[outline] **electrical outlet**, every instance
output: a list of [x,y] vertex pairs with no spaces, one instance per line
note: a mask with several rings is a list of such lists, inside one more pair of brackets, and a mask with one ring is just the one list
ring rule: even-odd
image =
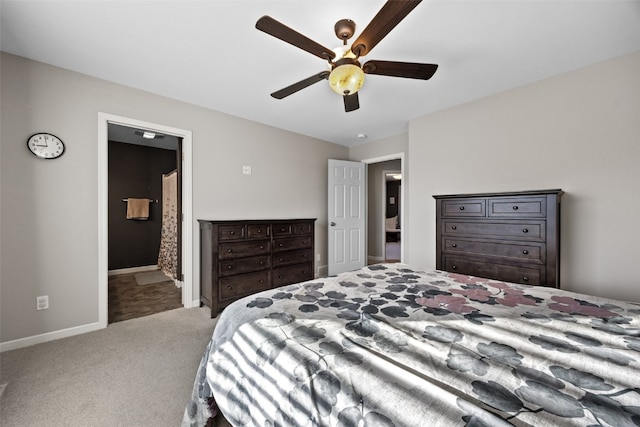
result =
[[38,310],[44,310],[49,308],[49,301],[48,296],[38,296],[36,300],[37,303],[36,308]]
[[243,166],[243,174],[247,175],[251,175],[252,173],[251,166]]
[[321,254],[316,254],[316,261],[319,261],[317,262],[321,261]]

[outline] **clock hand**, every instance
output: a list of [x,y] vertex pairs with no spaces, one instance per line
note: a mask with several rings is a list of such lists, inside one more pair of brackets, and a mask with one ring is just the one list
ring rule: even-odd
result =
[[[45,145],[36,143],[35,145],[38,147],[48,147],[48,143],[46,137],[44,140],[44,144]],[[42,141],[41,140],[40,138],[38,142]]]

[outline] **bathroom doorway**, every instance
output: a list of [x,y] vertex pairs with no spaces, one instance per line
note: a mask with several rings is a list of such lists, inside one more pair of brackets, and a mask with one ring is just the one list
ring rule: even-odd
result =
[[[122,320],[174,308],[194,306],[191,258],[192,249],[191,174],[191,131],[184,130],[122,117],[99,113],[98,151],[99,163],[98,171],[100,195],[99,202],[99,323],[105,327],[113,321],[115,302],[122,304],[122,295],[117,297],[109,292],[110,279],[116,275],[123,279],[129,274],[127,285],[136,297],[145,296],[149,305],[136,315],[127,314]],[[170,211],[165,204],[167,188],[173,188],[173,221],[165,221],[166,213]],[[168,284],[162,289],[173,292],[173,301],[168,305],[163,299],[163,292],[154,287]],[[174,255],[168,264],[162,260],[168,246],[161,246],[166,242]],[[142,201],[144,214],[140,216],[136,210],[140,206],[130,206],[131,200],[137,205]],[[172,235],[172,239],[165,239],[167,233]],[[145,175],[154,177],[145,180]],[[131,208],[136,215],[130,215]]]
[[140,317],[182,307],[182,296],[180,274],[180,229],[177,225],[181,202],[179,197],[181,138],[153,131],[109,123],[108,128],[108,311],[109,323]]

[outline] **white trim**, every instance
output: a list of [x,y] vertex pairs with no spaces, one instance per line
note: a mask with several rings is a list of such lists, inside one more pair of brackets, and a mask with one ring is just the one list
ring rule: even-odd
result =
[[94,331],[98,330],[104,327],[98,322],[90,324],[65,329],[32,336],[10,341],[0,343],[0,353],[7,351],[55,340]]
[[405,248],[406,242],[405,233],[408,229],[405,214],[406,211],[405,206],[405,199],[406,185],[404,185],[406,176],[405,165],[405,152],[400,152],[378,157],[361,160],[362,163],[369,164],[378,163],[386,161],[399,159],[401,162],[401,171],[403,184],[400,189],[400,221],[401,225],[400,238],[401,256],[400,263],[405,263]]
[[126,268],[110,270],[108,272],[108,276],[112,276],[116,275],[136,273],[140,272],[144,272],[158,270],[158,265],[150,265],[148,266],[142,266]]
[[193,295],[192,231],[193,227],[192,176],[192,131],[143,121],[135,119],[99,112],[98,117],[98,242],[98,324],[107,328],[108,320],[108,197],[108,124],[110,123],[177,136],[182,138],[183,165],[182,170],[182,205],[184,218],[182,224],[183,229],[182,238],[182,270],[185,278],[182,284],[182,301],[185,308],[197,307],[199,303],[199,295]]

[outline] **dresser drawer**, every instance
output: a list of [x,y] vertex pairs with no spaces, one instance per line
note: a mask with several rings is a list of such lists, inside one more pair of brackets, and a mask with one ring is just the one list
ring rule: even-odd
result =
[[224,277],[239,274],[267,269],[270,267],[270,258],[267,254],[263,256],[260,256],[244,258],[234,258],[222,260],[218,263],[219,271],[218,273],[219,277]]
[[257,255],[270,254],[270,240],[263,240],[261,241],[245,241],[229,243],[221,243],[219,247],[218,259],[223,259],[236,258]]
[[489,256],[497,258],[505,258],[527,262],[542,264],[545,262],[545,243],[515,243],[495,242],[479,240],[470,240],[451,238],[443,238],[442,251],[444,253],[483,256]]
[[485,237],[522,240],[545,242],[545,221],[521,221],[515,220],[506,222],[492,221],[467,221],[443,219],[441,223],[443,235],[450,236],[479,237]]
[[288,284],[300,282],[313,279],[312,269],[313,271],[312,263],[306,263],[290,266],[277,268],[273,270],[272,282],[274,287],[282,286]]
[[488,217],[509,217],[513,218],[524,217],[529,217],[542,218],[546,217],[546,197],[525,197],[515,198],[497,198],[488,200]]
[[281,252],[274,256],[273,263],[274,267],[292,264],[308,262],[312,260],[312,251],[309,249],[306,250],[290,251]]
[[293,234],[294,232],[294,224],[292,223],[276,223],[278,224],[273,224],[273,235],[276,236],[288,236]]
[[307,223],[303,224],[296,224],[293,228],[294,234],[299,235],[307,234],[311,234],[313,231],[314,224],[312,223]]
[[219,298],[222,300],[230,298],[237,298],[241,296],[265,290],[269,288],[269,271],[264,271],[260,272],[244,274],[222,278],[219,279]]
[[244,239],[245,235],[244,236],[245,226],[243,225],[223,225],[218,227],[218,240],[220,241],[235,240]]
[[300,237],[286,238],[282,238],[274,239],[274,252],[286,251],[289,250],[309,248],[311,247],[312,240],[310,236],[306,237],[302,236]]
[[459,199],[443,200],[441,204],[441,215],[444,217],[486,217],[486,199],[482,198],[478,198],[476,199]]
[[545,269],[544,265],[532,265],[528,266],[491,263],[481,260],[475,260],[455,257],[447,255],[443,255],[444,259],[444,269],[445,271],[504,281],[515,283],[534,285],[539,285],[544,284],[542,280],[545,276]]
[[262,238],[266,238],[270,236],[270,225],[266,224],[248,224],[247,227],[247,238],[251,239]]

